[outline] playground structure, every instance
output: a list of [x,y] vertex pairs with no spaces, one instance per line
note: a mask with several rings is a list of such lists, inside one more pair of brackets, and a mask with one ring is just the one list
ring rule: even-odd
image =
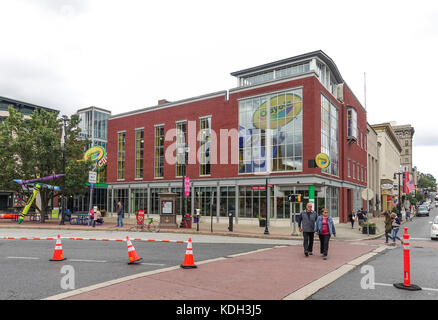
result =
[[34,187],[32,195],[21,213],[17,224],[21,224],[32,205],[38,193],[40,192],[41,188],[46,188],[50,190],[56,191],[60,191],[60,188],[58,186],[54,186],[42,183],[39,182],[44,181],[48,181],[60,178],[65,176],[65,174],[56,174],[52,176],[48,176],[40,178],[28,180],[23,180],[15,179],[12,181],[16,182],[22,186],[27,188]]

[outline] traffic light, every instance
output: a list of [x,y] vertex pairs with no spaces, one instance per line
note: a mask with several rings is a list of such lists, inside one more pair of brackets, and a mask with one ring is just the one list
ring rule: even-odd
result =
[[297,203],[301,202],[301,194],[290,194],[288,197],[288,201],[291,202],[299,202]]

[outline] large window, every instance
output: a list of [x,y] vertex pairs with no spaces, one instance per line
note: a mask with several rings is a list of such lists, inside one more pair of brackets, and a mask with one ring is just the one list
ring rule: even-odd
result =
[[211,173],[210,155],[211,149],[210,142],[211,136],[210,138],[211,132],[211,117],[200,118],[200,175],[210,175]]
[[217,197],[216,195],[217,191],[216,187],[195,187],[195,209],[200,209],[201,215],[206,216],[212,216],[210,215],[216,216],[216,207],[217,203],[216,199]]
[[164,163],[164,126],[156,126],[155,129],[155,136],[154,155],[155,153],[154,160],[154,177],[157,178],[161,178],[163,177]]
[[334,175],[338,175],[338,111],[336,107],[323,95],[321,95],[321,152],[327,154],[330,159],[330,165],[326,168],[322,169],[322,172]]
[[347,136],[350,138],[358,139],[358,135],[357,118],[357,113],[355,109],[351,107],[348,107],[347,112]]
[[[297,171],[302,170],[302,110],[303,106],[302,99],[302,88],[239,101],[239,173],[250,173],[265,172],[269,169],[274,172],[289,171]],[[267,153],[271,155],[269,162],[269,167],[266,161]],[[265,151],[269,145],[269,153]],[[270,110],[269,115],[266,110]]]
[[143,129],[139,129],[137,130],[136,131],[136,141],[135,162],[135,177],[136,179],[143,178],[143,169],[144,149],[144,131]]
[[187,162],[186,145],[186,140],[187,126],[185,121],[181,122],[177,122],[176,144],[177,150],[176,157],[177,155],[176,172],[176,176],[179,177],[185,176],[185,167]]
[[137,212],[139,210],[145,210],[145,213],[147,213],[147,196],[148,198],[147,192],[148,192],[146,188],[141,188],[143,189],[131,189],[131,204],[130,206],[133,213]]
[[118,135],[118,152],[117,169],[118,167],[117,174],[117,180],[121,180],[125,179],[125,150],[126,136],[126,132],[119,132]]

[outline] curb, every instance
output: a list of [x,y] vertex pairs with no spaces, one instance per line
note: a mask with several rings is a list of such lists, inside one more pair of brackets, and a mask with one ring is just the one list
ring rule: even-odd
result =
[[[241,237],[261,239],[284,240],[303,240],[302,236],[283,235],[275,234],[266,235],[262,234],[244,233],[221,231],[214,232],[204,231],[188,230],[179,228],[177,229],[161,229],[160,231],[164,233],[172,233],[194,235],[224,236],[233,237]],[[49,225],[39,226],[33,226],[21,225],[18,227],[14,225],[0,225],[0,229],[28,229],[59,230],[57,231],[65,230],[96,231],[123,231],[127,232],[150,233],[146,231],[137,231],[120,228],[109,227],[103,228],[91,228],[88,226],[71,227],[67,225],[60,227],[60,225],[53,226]],[[383,232],[378,234],[364,238],[351,239],[351,238],[340,239],[334,238],[333,241],[364,241],[377,239],[385,235]]]

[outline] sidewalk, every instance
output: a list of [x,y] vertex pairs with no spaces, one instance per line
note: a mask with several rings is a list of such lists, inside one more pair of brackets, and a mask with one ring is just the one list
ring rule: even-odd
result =
[[[200,220],[199,231],[197,231],[197,224],[192,224],[192,229],[182,228],[162,228],[160,232],[173,233],[215,235],[245,237],[249,237],[271,239],[296,240],[301,240],[302,236],[296,227],[296,235],[292,235],[293,231],[293,226],[268,226],[268,230],[269,234],[265,234],[265,227],[259,227],[258,224],[242,222],[238,224],[234,223],[232,232],[228,230],[228,223],[217,222],[215,218],[212,224],[208,217]],[[17,222],[6,219],[0,219],[0,228],[48,229],[67,230],[119,231],[128,230],[136,224],[135,217],[124,218],[124,228],[115,228],[116,224],[116,217],[108,216],[104,218],[104,225],[98,225],[94,228],[90,226],[78,225],[73,225],[68,222],[63,225],[59,225],[60,219],[49,219],[44,224],[34,221],[29,221],[27,217],[19,226]],[[358,229],[359,227],[357,221],[354,225],[353,230],[350,223],[339,223],[335,224],[336,232],[336,237],[331,240],[337,240],[350,241],[375,239],[381,237],[384,233],[384,220],[382,216],[377,218],[371,218],[370,221],[376,223],[377,230],[375,235],[362,234]],[[180,221],[180,217],[177,217],[177,221]]]

